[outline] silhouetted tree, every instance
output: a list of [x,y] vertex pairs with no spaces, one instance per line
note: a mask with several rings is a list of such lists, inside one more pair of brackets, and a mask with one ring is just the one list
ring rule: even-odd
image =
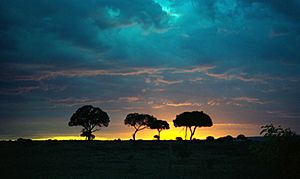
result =
[[[202,110],[201,112],[197,111],[192,111],[194,112],[185,112],[178,115],[177,115],[175,120],[173,120],[174,126],[177,127],[185,127],[185,138],[186,140],[187,133],[187,129],[189,129],[191,134],[190,136],[190,140],[191,140],[195,133],[197,127],[211,127],[213,124],[211,119],[209,115],[205,114]],[[193,127],[195,128],[192,128]]]
[[96,137],[92,133],[100,129],[95,128],[98,127],[106,127],[108,126],[110,121],[109,118],[108,114],[97,107],[93,107],[92,105],[87,105],[80,107],[72,116],[68,124],[70,126],[81,126],[83,127],[82,131],[81,136],[86,137],[87,140],[92,140]]
[[157,120],[154,116],[147,114],[131,113],[127,115],[124,121],[125,126],[126,125],[132,126],[136,129],[135,130],[133,134],[133,140],[135,140],[136,134],[137,132],[147,128],[150,127],[150,123],[155,120]]
[[160,132],[163,130],[169,129],[170,128],[168,123],[167,121],[159,120],[153,120],[148,124],[150,125],[150,129],[157,129],[158,133],[157,139],[160,140]]

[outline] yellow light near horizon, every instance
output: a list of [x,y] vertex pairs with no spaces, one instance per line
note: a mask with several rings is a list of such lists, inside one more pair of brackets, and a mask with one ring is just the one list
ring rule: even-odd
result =
[[[200,139],[204,139],[208,136],[212,136],[216,138],[228,135],[235,137],[240,134],[243,134],[247,136],[257,136],[259,131],[259,125],[243,124],[216,124],[211,127],[207,127],[197,128],[195,136],[192,138]],[[94,133],[96,136],[95,140],[114,140],[119,139],[124,140],[128,140],[132,139],[132,135],[135,130],[130,128],[129,132],[115,133],[104,132],[102,133]],[[167,130],[163,130],[161,133],[161,140],[174,140],[178,137],[182,137],[184,139],[185,135],[185,131],[184,127],[176,128],[171,126],[171,129]],[[32,140],[50,140],[48,139],[55,140],[85,140],[85,138],[75,134],[75,135],[66,136],[60,135],[62,136],[55,136],[47,137],[35,138]],[[141,139],[144,140],[155,140],[153,136],[158,134],[157,130],[144,129],[146,130],[139,131],[136,136],[137,140]],[[187,140],[189,138],[190,134],[188,130]]]
[[[37,138],[32,139],[38,141],[49,140],[85,140],[85,137],[77,136],[57,136],[53,137],[49,137]],[[95,140],[109,140],[108,138],[96,137]]]

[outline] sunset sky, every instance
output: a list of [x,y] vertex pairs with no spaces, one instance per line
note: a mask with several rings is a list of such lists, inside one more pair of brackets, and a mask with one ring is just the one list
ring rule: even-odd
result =
[[[108,113],[111,121],[108,127],[95,133],[98,139],[129,139],[134,129],[124,125],[124,118],[130,112],[147,113],[168,121],[172,129],[161,133],[161,139],[173,139],[177,136],[184,137],[184,130],[173,126],[173,121],[180,112],[199,110],[210,115],[214,123],[214,127],[197,129],[196,138],[204,138],[209,135],[217,137],[229,134],[235,136],[241,133],[250,136],[258,136],[261,125],[271,123],[291,128],[300,134],[300,0],[123,0],[0,0],[0,9],[0,139],[32,138],[36,139],[56,137],[63,139],[79,137],[81,127],[68,127],[68,122],[72,114],[80,107],[87,104],[99,107]],[[148,129],[137,134],[137,138],[150,139],[158,132]]]

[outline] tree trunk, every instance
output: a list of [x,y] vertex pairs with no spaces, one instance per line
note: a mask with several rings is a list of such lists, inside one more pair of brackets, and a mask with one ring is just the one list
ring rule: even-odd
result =
[[160,132],[162,131],[158,130],[158,140],[160,140]]
[[87,136],[86,136],[88,141],[92,140],[92,133],[91,135],[92,132],[91,131],[87,131]]
[[136,134],[138,131],[137,129],[133,134],[133,138],[134,142],[136,138]]
[[191,127],[189,127],[190,133],[191,133],[190,136],[190,140],[192,140],[193,134]]
[[194,136],[197,126],[196,125],[192,131],[191,127],[190,126],[191,137],[190,135],[190,139],[191,141],[193,136]]
[[185,139],[186,141],[187,133],[187,128],[186,126],[185,135]]

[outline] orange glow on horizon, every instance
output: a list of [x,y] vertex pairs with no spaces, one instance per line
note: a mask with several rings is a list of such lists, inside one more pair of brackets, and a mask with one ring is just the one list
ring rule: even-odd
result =
[[[240,134],[243,134],[247,136],[259,136],[259,125],[245,124],[215,124],[214,126],[210,127],[197,128],[196,133],[193,138],[200,139],[204,139],[208,136],[212,136],[216,138],[228,135],[235,137]],[[94,133],[96,136],[94,140],[114,140],[119,139],[124,140],[128,140],[132,139],[132,135],[134,130],[130,128],[128,132],[118,133],[112,133],[106,132],[98,133],[96,132]],[[163,130],[161,133],[161,140],[174,140],[178,137],[182,137],[184,139],[185,132],[184,128],[176,128],[172,126],[169,130]],[[33,140],[49,140],[47,139],[56,140],[85,140],[85,138],[80,136],[76,134],[66,136],[62,135],[55,135],[47,137],[33,138]],[[137,140],[141,139],[144,140],[155,140],[153,136],[157,134],[157,130],[144,129],[146,130],[139,131],[136,136]],[[188,131],[187,139],[189,139],[190,134]]]

